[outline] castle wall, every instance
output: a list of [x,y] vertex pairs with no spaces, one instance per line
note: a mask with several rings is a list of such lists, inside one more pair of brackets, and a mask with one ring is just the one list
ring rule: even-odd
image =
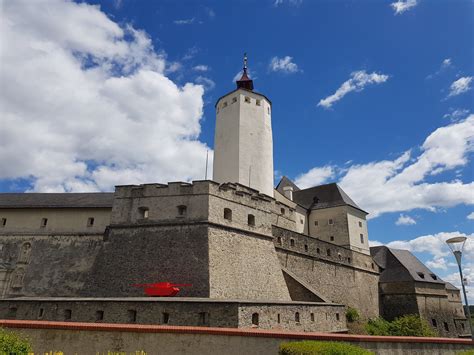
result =
[[[9,209],[3,208],[0,211],[0,219],[6,218],[6,226],[0,225],[0,235],[21,234],[49,235],[54,234],[70,235],[79,234],[98,234],[103,233],[106,227],[110,222],[111,208],[13,208]],[[89,218],[94,218],[93,225],[88,224]],[[46,225],[42,226],[42,219],[47,219]]]
[[380,272],[370,256],[307,236],[275,227],[273,231],[275,244],[281,265],[289,270],[309,284],[323,297],[328,301],[343,304],[357,309],[363,318],[370,318],[379,316],[378,279]]

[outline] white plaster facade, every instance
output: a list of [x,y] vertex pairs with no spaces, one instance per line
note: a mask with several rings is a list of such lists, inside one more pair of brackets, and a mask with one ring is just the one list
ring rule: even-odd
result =
[[220,183],[239,183],[257,190],[262,193],[273,197],[274,192],[273,159],[273,145],[271,121],[271,104],[263,95],[244,89],[238,89],[219,99],[216,105],[216,121],[213,170],[213,180]]

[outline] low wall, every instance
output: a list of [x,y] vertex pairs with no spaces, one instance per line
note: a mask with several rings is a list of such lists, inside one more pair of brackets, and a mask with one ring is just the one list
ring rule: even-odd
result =
[[242,354],[253,355],[278,354],[279,343],[286,341],[309,340],[344,341],[372,350],[377,354],[418,354],[454,354],[460,350],[474,349],[472,341],[463,339],[399,337],[366,336],[339,334],[309,333],[251,329],[246,330],[234,329],[167,326],[124,324],[106,324],[8,320],[0,320],[0,327],[9,328],[29,338],[36,354],[52,351],[62,351],[66,354],[86,354],[107,353],[107,351],[120,351],[134,354],[138,351],[144,351],[148,354],[223,354],[232,355]]

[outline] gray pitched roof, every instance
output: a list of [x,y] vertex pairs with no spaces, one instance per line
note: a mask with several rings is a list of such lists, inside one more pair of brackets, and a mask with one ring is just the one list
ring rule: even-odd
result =
[[293,187],[293,191],[299,191],[300,189],[297,185],[293,183],[290,179],[285,176],[283,176],[278,184],[276,188],[277,191],[284,195],[284,188],[288,186],[289,186]]
[[0,208],[112,208],[114,193],[0,193]]
[[445,284],[445,282],[438,277],[410,252],[407,250],[394,249],[384,246],[370,247],[371,256],[373,256],[374,260],[380,267],[384,269],[380,276],[380,282],[411,281]]
[[314,210],[315,209],[320,209],[348,205],[367,213],[359,207],[336,183],[331,183],[329,184],[317,186],[293,192],[293,201],[305,208]]
[[451,283],[449,282],[445,282],[446,285],[446,289],[451,290],[460,291],[459,288],[458,288]]

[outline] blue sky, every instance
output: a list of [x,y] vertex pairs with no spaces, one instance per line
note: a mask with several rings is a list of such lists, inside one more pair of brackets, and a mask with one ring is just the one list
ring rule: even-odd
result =
[[[14,84],[2,90],[3,126],[12,127],[0,134],[0,161],[6,170],[0,176],[0,191],[78,191],[111,190],[114,184],[201,179],[206,149],[212,153],[215,115],[214,104],[217,98],[234,89],[233,79],[241,69],[243,52],[247,52],[255,89],[273,100],[274,161],[277,176],[285,175],[305,186],[336,181],[370,214],[369,239],[410,249],[443,277],[456,282],[452,259],[443,245],[445,238],[459,234],[473,237],[473,175],[472,152],[473,148],[474,72],[474,3],[470,1],[312,1],[304,0],[234,1],[113,1],[74,3],[52,0],[36,5],[25,1],[7,2],[3,9],[11,24],[3,33],[4,40],[10,40],[11,53],[2,49],[2,79]],[[471,262],[468,273],[474,282],[474,266]],[[474,258],[473,240],[468,255]]]

